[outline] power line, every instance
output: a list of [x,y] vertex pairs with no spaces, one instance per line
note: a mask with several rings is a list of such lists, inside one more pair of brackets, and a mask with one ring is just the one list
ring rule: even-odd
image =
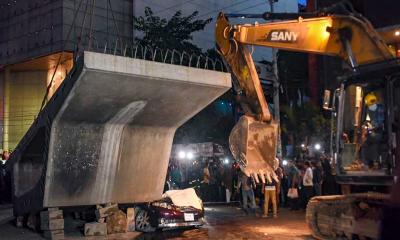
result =
[[245,11],[245,10],[249,9],[262,5],[267,4],[265,2],[261,2],[263,3],[256,4],[252,6],[242,9],[241,10],[241,11]]
[[162,9],[165,8],[165,4],[164,6],[157,3],[154,3],[154,1],[151,1],[151,3],[148,3],[148,0],[147,1],[145,0],[139,0],[142,2],[146,3],[146,6],[156,6]]
[[169,7],[168,7],[156,12],[154,12],[154,14],[158,14],[162,12],[164,12],[176,7],[183,6],[183,5],[194,1],[195,0],[188,0],[182,3],[173,5]]
[[195,2],[191,2],[190,4],[198,6],[204,8],[211,10],[213,9],[207,6],[205,6],[201,4]]
[[[243,0],[243,1],[236,2],[236,3],[225,6],[221,8],[210,11],[199,16],[197,17],[200,18],[205,16],[209,16],[211,13],[218,12],[219,12],[225,9],[233,7],[241,4],[245,2],[249,2],[247,0]],[[262,4],[258,4],[256,5],[260,5]],[[261,3],[263,4],[266,2]]]

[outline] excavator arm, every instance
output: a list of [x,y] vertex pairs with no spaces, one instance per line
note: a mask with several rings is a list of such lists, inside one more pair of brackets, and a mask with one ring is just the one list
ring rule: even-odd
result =
[[[300,52],[312,53],[339,57],[349,64],[351,71],[357,71],[357,66],[389,60],[396,57],[387,45],[383,38],[379,35],[368,21],[359,15],[334,15],[324,14],[317,17],[300,18],[289,20],[259,24],[249,24],[231,25],[224,14],[220,13],[217,19],[215,36],[218,50],[228,66],[238,83],[238,88],[243,100],[245,114],[233,129],[229,138],[230,148],[234,158],[242,164],[243,171],[249,176],[254,177],[257,183],[260,177],[263,183],[265,177],[275,177],[274,170],[278,164],[275,157],[278,128],[271,115],[253,62],[249,45],[262,46]],[[266,13],[260,16],[271,16]]]

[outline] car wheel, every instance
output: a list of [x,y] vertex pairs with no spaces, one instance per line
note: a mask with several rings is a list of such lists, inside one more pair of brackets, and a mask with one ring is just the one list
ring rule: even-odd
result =
[[151,226],[150,220],[150,216],[147,210],[140,209],[137,211],[135,225],[136,223],[136,230],[143,232],[153,232],[156,230],[155,228]]

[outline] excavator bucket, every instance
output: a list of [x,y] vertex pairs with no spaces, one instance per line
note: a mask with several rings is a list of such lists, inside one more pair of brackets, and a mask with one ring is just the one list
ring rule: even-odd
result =
[[265,177],[269,180],[272,178],[276,178],[275,171],[279,163],[276,158],[276,148],[278,129],[278,125],[274,122],[269,123],[258,121],[249,116],[242,116],[232,130],[229,139],[229,144],[231,152],[235,160],[239,162],[242,170],[246,175],[253,178],[257,183],[261,181],[261,182],[265,183]]

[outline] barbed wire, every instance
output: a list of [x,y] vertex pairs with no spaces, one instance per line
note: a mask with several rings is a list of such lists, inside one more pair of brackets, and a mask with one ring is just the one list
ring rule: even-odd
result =
[[[197,68],[217,71],[228,72],[222,60],[207,55],[203,53],[191,53],[184,51],[180,51],[176,49],[172,49],[149,46],[136,43],[132,44],[124,43],[122,39],[118,38],[110,42],[105,41],[102,46],[97,39],[94,35],[92,38],[92,43],[90,48],[85,44],[86,48],[80,49],[80,53],[84,50],[119,56],[127,57],[171,64]],[[85,42],[89,42],[89,36],[85,36]]]

